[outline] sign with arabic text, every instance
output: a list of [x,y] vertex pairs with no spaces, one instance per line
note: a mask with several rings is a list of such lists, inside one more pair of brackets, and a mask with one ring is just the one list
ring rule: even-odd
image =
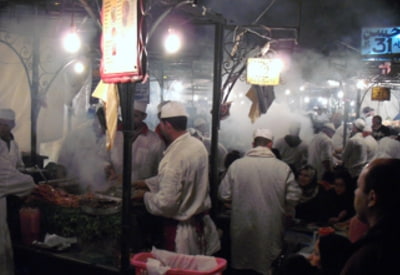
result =
[[386,27],[382,28],[362,28],[361,47],[361,55],[385,55],[400,54],[400,27]]
[[139,37],[138,33],[141,31],[138,27],[139,18],[138,5],[138,0],[103,0],[102,13],[103,29],[101,43],[102,55],[100,72],[102,80],[107,83],[129,82],[142,79],[142,74]]

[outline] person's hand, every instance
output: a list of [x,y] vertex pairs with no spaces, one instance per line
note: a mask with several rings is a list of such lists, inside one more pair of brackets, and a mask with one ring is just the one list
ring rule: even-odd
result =
[[133,192],[133,194],[132,199],[136,201],[142,201],[144,197],[144,194],[149,191],[142,189],[138,189]]

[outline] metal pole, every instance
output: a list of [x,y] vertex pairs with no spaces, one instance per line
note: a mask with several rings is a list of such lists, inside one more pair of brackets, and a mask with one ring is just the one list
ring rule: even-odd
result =
[[[349,102],[350,101],[346,100],[344,102],[344,110],[343,127],[343,133],[342,148],[344,148],[346,144],[347,140],[347,134],[348,130],[347,126],[349,109]],[[348,95],[348,89],[344,87],[348,87],[346,86],[348,85],[344,86],[341,80],[340,85],[342,89],[345,93],[345,96]]]
[[[221,69],[223,58],[223,23],[215,23],[215,34],[214,57],[214,64],[213,97],[212,118],[211,141],[211,156],[210,162],[211,176],[210,185],[211,197],[213,205],[213,211],[217,210],[215,206],[216,206],[217,202],[217,195],[219,178],[218,169],[218,135],[220,116],[221,92],[222,74]],[[210,213],[213,215],[216,213]]]
[[356,117],[359,118],[360,116],[361,98],[361,89],[357,88],[356,101]]
[[[33,34],[33,43],[32,66],[32,80],[30,89],[31,95],[31,154],[30,159],[31,165],[35,165],[37,161],[36,162],[37,154],[37,120],[39,108],[38,100],[39,84],[39,74],[40,52],[40,40],[38,31],[36,26],[39,25],[35,23]],[[35,20],[38,20],[37,13],[37,8],[35,5]]]
[[130,219],[131,211],[131,178],[132,156],[132,138],[134,126],[133,127],[132,113],[135,89],[136,83],[123,83],[118,85],[118,89],[120,98],[121,113],[123,122],[122,126],[123,136],[123,187],[122,210],[122,214],[121,221],[122,225],[121,240],[121,274],[127,275],[132,273],[130,266],[130,261],[129,257],[130,253],[130,241],[131,223]]

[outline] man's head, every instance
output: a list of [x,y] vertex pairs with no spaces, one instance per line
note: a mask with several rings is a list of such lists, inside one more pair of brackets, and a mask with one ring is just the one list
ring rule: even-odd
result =
[[167,140],[172,141],[179,136],[186,132],[187,126],[188,115],[186,111],[185,107],[182,103],[175,101],[170,101],[161,107],[160,116],[160,129],[162,134]]
[[372,121],[372,127],[374,128],[378,127],[382,125],[382,117],[378,115],[374,115],[376,116],[373,116]]
[[139,127],[143,122],[146,119],[147,115],[146,111],[147,107],[147,103],[145,102],[138,101],[134,101],[134,103],[133,118],[135,127]]
[[376,159],[364,167],[359,177],[357,189],[355,191],[354,207],[360,220],[365,222],[372,226],[381,220],[394,219],[398,214],[400,207],[400,172],[400,159]]
[[9,109],[0,109],[0,137],[3,138],[9,138],[10,134],[11,136],[11,131],[15,126],[15,114],[13,110]]
[[166,104],[170,102],[171,101],[168,100],[160,102],[157,106],[157,116],[160,120],[161,111],[161,108]]
[[366,124],[364,120],[360,118],[356,119],[353,123],[353,126],[352,133],[363,132],[366,126]]
[[268,129],[259,128],[254,131],[253,136],[254,140],[253,141],[253,147],[261,146],[270,148],[271,150],[272,146],[273,136],[271,131]]

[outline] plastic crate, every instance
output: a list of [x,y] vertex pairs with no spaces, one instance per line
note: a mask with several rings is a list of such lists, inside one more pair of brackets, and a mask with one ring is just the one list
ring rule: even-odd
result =
[[[216,268],[208,271],[187,270],[179,269],[171,269],[166,272],[166,275],[222,275],[223,270],[225,270],[227,263],[226,259],[216,257],[217,264]],[[146,263],[148,258],[154,258],[153,254],[149,252],[141,252],[143,253],[138,253],[133,256],[130,261],[135,268],[135,275],[147,275]]]

